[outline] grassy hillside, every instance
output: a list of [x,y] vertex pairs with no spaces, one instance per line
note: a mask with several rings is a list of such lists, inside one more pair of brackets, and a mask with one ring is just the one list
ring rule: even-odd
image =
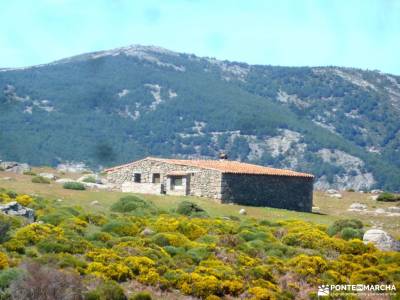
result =
[[[346,193],[343,199],[334,199],[316,193],[315,201],[322,213],[300,213],[277,209],[245,207],[248,215],[239,215],[240,206],[219,204],[210,199],[199,198],[124,194],[116,192],[78,191],[66,190],[56,183],[43,184],[31,182],[32,176],[0,172],[0,203],[15,201],[34,209],[40,222],[29,224],[22,218],[0,215],[0,299],[27,299],[33,295],[50,298],[55,293],[59,299],[128,299],[227,299],[304,299],[315,298],[318,285],[325,284],[388,283],[400,287],[398,274],[400,258],[398,253],[377,251],[372,245],[365,245],[359,239],[370,224],[371,219],[345,211],[348,204],[355,200],[372,205],[366,194]],[[398,234],[398,219],[388,220],[373,217],[375,221],[382,220],[384,227]],[[376,203],[376,207],[385,207],[385,203]],[[363,219],[364,224],[349,217]],[[62,174],[71,178],[75,175]],[[189,207],[185,201],[193,203]]]

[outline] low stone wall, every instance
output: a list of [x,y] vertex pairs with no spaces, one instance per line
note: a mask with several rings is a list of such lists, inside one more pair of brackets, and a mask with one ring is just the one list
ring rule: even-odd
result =
[[310,212],[312,208],[313,179],[311,178],[280,176],[256,175],[223,174],[222,179],[222,203],[233,203],[256,206],[264,206],[288,209],[292,210]]

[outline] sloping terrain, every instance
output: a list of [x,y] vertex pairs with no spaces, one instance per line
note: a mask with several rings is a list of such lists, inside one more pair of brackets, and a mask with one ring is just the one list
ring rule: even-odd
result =
[[277,167],[283,167],[314,173],[317,177],[316,187],[367,189],[375,187],[398,191],[400,179],[400,124],[398,117],[400,106],[400,77],[377,72],[334,67],[302,68],[259,66],[218,60],[173,52],[157,47],[131,46],[123,48],[80,55],[45,65],[19,69],[0,69],[0,159],[29,162],[36,165],[56,164],[62,161],[83,161],[92,166],[108,166],[148,156],[203,157],[215,158],[220,151],[228,152],[230,158]]
[[[36,175],[23,175],[0,171],[0,208],[12,206],[19,209],[13,213],[0,214],[0,296],[4,299],[113,299],[127,300],[150,299],[170,300],[183,299],[249,299],[253,300],[272,299],[317,299],[318,286],[345,284],[391,285],[391,295],[369,291],[369,298],[378,299],[399,296],[399,282],[400,252],[382,250],[372,244],[364,244],[363,240],[373,226],[383,228],[399,236],[399,215],[378,213],[378,209],[387,211],[392,204],[371,199],[371,194],[351,192],[345,192],[342,199],[333,198],[322,192],[315,193],[315,205],[319,206],[318,213],[305,213],[265,207],[261,208],[222,204],[206,198],[132,194],[100,190],[71,190],[54,180],[43,183],[34,183]],[[54,175],[76,178],[82,175],[59,172],[46,168],[34,168],[33,172],[50,172]],[[348,211],[347,206],[355,200],[368,206],[368,211]],[[14,213],[25,214],[27,209],[34,211],[37,222],[32,222]],[[347,299],[342,290],[339,297]],[[244,208],[247,214],[240,213]]]

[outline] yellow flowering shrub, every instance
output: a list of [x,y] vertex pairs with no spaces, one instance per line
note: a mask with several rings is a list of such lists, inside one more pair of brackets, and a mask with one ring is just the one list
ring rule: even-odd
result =
[[18,195],[15,200],[21,205],[24,206],[28,206],[31,202],[32,204],[33,199],[29,195],[25,195],[25,194],[23,195]]
[[354,239],[345,243],[345,246],[342,252],[345,253],[352,254],[354,255],[368,253],[372,253],[376,251],[376,249],[374,245],[370,243],[371,244],[364,244],[363,241],[362,241],[358,239]]
[[384,282],[386,283],[390,283],[387,277],[383,272],[374,267],[369,267],[371,268],[362,269],[351,274],[350,278],[350,282],[353,284],[364,284],[371,285],[378,284]]
[[87,253],[86,252],[86,257],[91,260],[95,262],[103,263],[118,262],[122,260],[122,258],[116,254],[113,250],[104,248],[98,248],[94,250]]
[[87,274],[92,274],[102,278],[111,279],[118,281],[124,281],[128,279],[132,278],[132,273],[130,269],[126,266],[123,264],[119,263],[115,263],[105,264],[98,262],[93,262],[88,264],[86,271]]
[[179,227],[180,221],[176,218],[169,217],[167,216],[163,215],[159,217],[158,217],[156,221],[152,226],[152,229],[153,227],[155,231],[160,232],[173,232],[177,231],[178,225]]
[[239,254],[237,259],[239,263],[243,265],[248,267],[252,267],[260,264],[260,260],[256,258],[253,258],[247,255],[243,254]]
[[266,288],[258,287],[253,287],[249,289],[248,292],[252,297],[249,299],[254,300],[273,300],[277,299],[274,293],[270,290]]
[[13,200],[8,194],[4,193],[0,193],[0,202],[7,203],[13,201]]
[[198,225],[191,221],[192,220],[187,219],[187,220],[180,222],[178,227],[177,230],[191,240],[194,240],[199,238],[207,233],[207,230]]
[[235,272],[233,268],[229,265],[219,260],[210,258],[211,259],[201,261],[198,267],[195,268],[195,272],[202,274],[212,275],[220,279],[231,279],[235,278]]
[[237,296],[241,294],[243,292],[244,288],[244,284],[242,281],[238,280],[225,280],[221,282],[221,287],[223,291],[223,294],[228,294],[233,296]]
[[292,267],[294,272],[307,278],[308,281],[313,281],[313,279],[317,279],[322,273],[328,269],[328,265],[326,261],[322,257],[316,256],[309,256],[302,254],[293,258],[288,261],[288,265]]
[[147,257],[139,256],[129,256],[131,257],[127,257],[124,261],[124,264],[130,268],[132,270],[133,274],[139,275],[141,273],[145,273],[149,271],[149,269],[155,266],[155,262],[151,259]]
[[188,247],[191,245],[191,241],[185,236],[183,234],[177,233],[158,233],[152,237],[152,239],[157,245],[162,246],[167,246],[184,247]]
[[179,287],[181,291],[185,294],[193,295],[197,297],[205,298],[210,295],[219,294],[222,290],[221,283],[215,276],[211,275],[203,275],[194,272],[182,277],[179,283]]
[[330,269],[334,271],[343,276],[347,276],[361,269],[363,267],[362,266],[351,261],[344,259],[347,257],[343,256],[339,256],[339,258],[335,260],[331,260],[329,263],[329,269]]
[[66,228],[71,229],[79,233],[83,233],[88,224],[87,222],[77,217],[73,217],[65,220],[60,224],[60,226]]
[[17,231],[14,238],[26,244],[34,244],[49,237],[49,236],[53,236],[56,238],[61,238],[64,232],[61,228],[48,224],[33,223],[21,228]]
[[6,254],[2,252],[0,252],[0,270],[7,268],[9,265],[9,263],[8,258]]
[[138,281],[144,284],[149,285],[157,285],[160,281],[160,277],[155,268],[151,268],[147,270],[145,271],[147,272],[139,273],[141,274],[137,277]]

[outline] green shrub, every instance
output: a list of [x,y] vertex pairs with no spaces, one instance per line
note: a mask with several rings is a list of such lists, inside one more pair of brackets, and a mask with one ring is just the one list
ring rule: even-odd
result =
[[36,176],[37,174],[35,172],[31,171],[24,171],[23,174],[24,175]]
[[363,227],[363,225],[361,221],[357,219],[343,219],[335,221],[332,225],[328,226],[327,233],[331,236],[335,235],[339,233],[345,228],[362,229]]
[[6,194],[11,198],[15,199],[18,195],[15,191],[10,191],[12,190],[6,192]]
[[38,247],[39,251],[46,253],[54,253],[69,252],[71,249],[70,245],[66,244],[61,241],[54,240],[50,239],[47,239],[42,241],[37,244],[37,249]]
[[15,268],[10,268],[0,271],[0,290],[8,288],[11,283],[22,276],[22,270]]
[[348,240],[357,238],[358,239],[362,239],[363,237],[363,231],[359,229],[355,229],[350,227],[346,227],[342,229],[340,233],[341,238]]
[[91,176],[89,176],[85,178],[81,181],[88,183],[95,183],[97,182],[95,177]]
[[111,221],[102,226],[102,231],[110,233],[113,233],[119,236],[134,236],[139,232],[139,228],[134,224],[123,220],[111,220]]
[[67,182],[63,184],[63,188],[65,189],[78,190],[85,190],[85,186],[82,183],[78,182]]
[[151,293],[145,292],[140,292],[130,297],[129,300],[152,300],[152,298],[150,294]]
[[58,212],[51,213],[40,217],[39,220],[56,226],[57,225],[58,225],[63,221],[68,218],[72,216],[65,213],[57,211]]
[[393,202],[400,201],[400,195],[395,195],[390,193],[384,192],[378,196],[377,201],[388,202]]
[[187,251],[187,255],[197,263],[198,263],[210,256],[210,254],[206,247],[199,247],[197,248],[193,248]]
[[34,183],[49,184],[50,184],[50,180],[47,178],[40,176],[34,176],[31,181]]
[[136,196],[130,195],[131,196],[126,196],[121,198],[115,203],[111,206],[111,210],[116,212],[127,213],[131,212],[146,213],[156,212],[156,209],[153,203],[145,200]]
[[107,281],[103,283],[102,283],[95,289],[88,292],[85,296],[85,300],[127,300],[127,297],[126,297],[122,288],[119,284],[114,281]]
[[178,214],[189,216],[198,216],[196,217],[208,216],[207,212],[205,210],[195,203],[188,201],[182,201],[184,202],[180,202],[176,210]]

